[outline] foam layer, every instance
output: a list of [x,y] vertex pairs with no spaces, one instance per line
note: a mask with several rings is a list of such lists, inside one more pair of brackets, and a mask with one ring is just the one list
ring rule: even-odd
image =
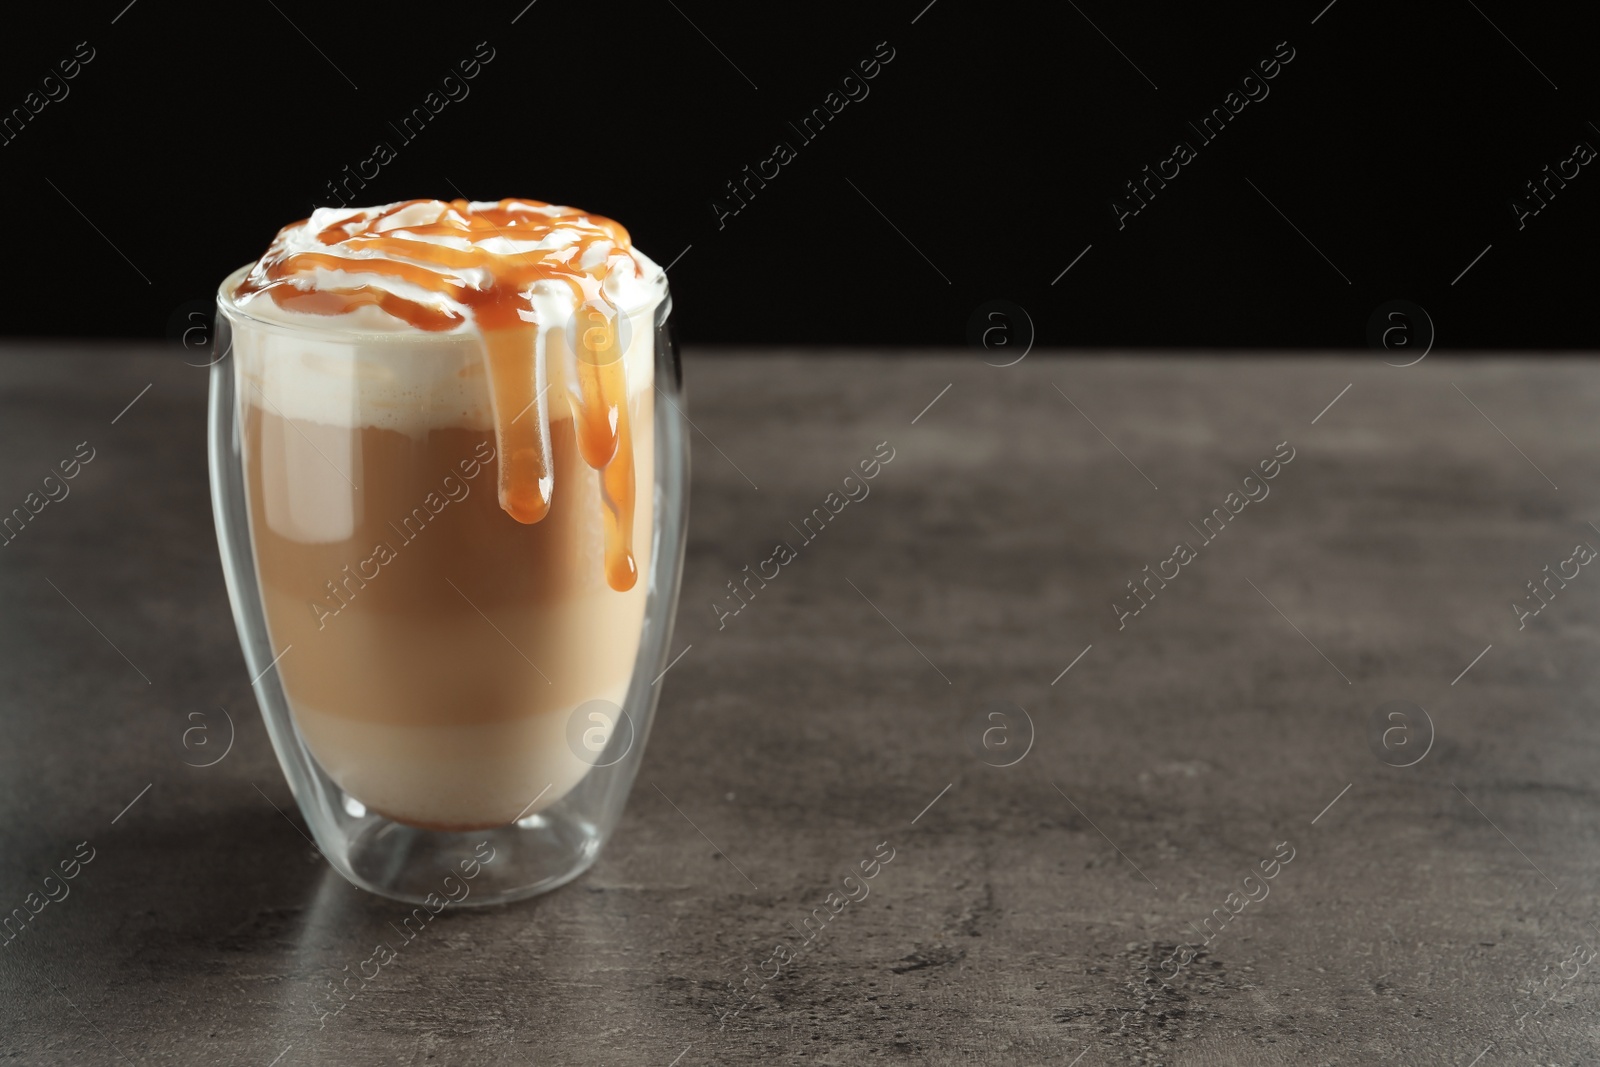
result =
[[[289,419],[345,428],[381,428],[416,435],[447,426],[492,431],[494,421],[481,339],[475,330],[427,332],[407,328],[405,332],[330,329],[330,322],[347,326],[346,317],[310,316],[281,311],[269,321],[255,318],[257,308],[277,305],[260,301],[245,315],[225,299],[222,306],[229,316],[243,400]],[[622,318],[623,362],[630,399],[653,389],[654,377],[654,298]],[[541,332],[547,355],[548,396],[568,401],[548,404],[551,420],[572,418],[578,398],[571,333],[564,327]],[[233,292],[250,268],[241,268],[223,286],[224,298]]]

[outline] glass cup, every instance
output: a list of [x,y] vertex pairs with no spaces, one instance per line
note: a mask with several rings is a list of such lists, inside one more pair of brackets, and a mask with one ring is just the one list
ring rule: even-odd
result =
[[544,331],[554,493],[548,515],[535,524],[518,523],[499,507],[497,435],[480,342],[475,335],[424,332],[358,333],[265,321],[246,312],[232,299],[243,269],[222,284],[210,386],[209,451],[213,506],[225,578],[253,688],[277,756],[318,847],[347,880],[367,890],[407,902],[497,903],[542,893],[572,880],[592,864],[621,815],[648,737],[668,651],[683,562],[688,470],[680,365],[670,326],[670,294],[618,315],[615,357],[625,360],[635,477],[633,547],[638,573],[633,588],[619,592],[608,583],[600,476],[580,455],[565,399],[567,355],[581,322]]

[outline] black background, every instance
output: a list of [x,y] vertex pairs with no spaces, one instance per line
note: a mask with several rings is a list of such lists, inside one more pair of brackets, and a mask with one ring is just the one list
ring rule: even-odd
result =
[[[260,254],[278,227],[332,201],[326,185],[387,141],[397,152],[359,201],[520,195],[573,204],[619,219],[670,273],[681,336],[700,343],[960,345],[977,307],[997,297],[1025,307],[1044,345],[1360,347],[1373,310],[1398,297],[1428,309],[1442,348],[1574,348],[1594,345],[1588,311],[1600,167],[1587,166],[1520,232],[1509,202],[1581,140],[1600,146],[1591,43],[1577,6],[1533,9],[1496,0],[1397,6],[1366,0],[1210,5],[1092,0],[1048,5],[912,0],[883,4],[754,5],[688,0],[599,5],[553,0],[453,6],[339,5],[280,0],[183,11],[155,0],[31,9],[8,27],[0,110],[10,111],[85,40],[96,57],[0,151],[0,175],[8,205],[8,334],[168,337],[227,272]],[[1212,144],[1202,146],[1187,128],[1284,40],[1296,55]],[[790,129],[883,41],[895,56],[810,145]],[[1109,202],[1183,137],[1199,155],[1120,231]],[[391,128],[486,40],[495,58],[408,144]],[[783,139],[798,156],[720,228],[711,201]]]

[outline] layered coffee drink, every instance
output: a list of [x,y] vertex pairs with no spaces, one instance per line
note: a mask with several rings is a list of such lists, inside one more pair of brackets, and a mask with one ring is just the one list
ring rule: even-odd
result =
[[223,287],[232,325],[249,523],[266,619],[290,711],[311,755],[356,805],[409,825],[438,830],[477,830],[531,817],[560,800],[600,761],[633,677],[649,589],[654,523],[654,313],[665,292],[664,274],[612,220],[535,201],[467,202],[413,201],[367,209],[322,209],[281,231],[263,258]]

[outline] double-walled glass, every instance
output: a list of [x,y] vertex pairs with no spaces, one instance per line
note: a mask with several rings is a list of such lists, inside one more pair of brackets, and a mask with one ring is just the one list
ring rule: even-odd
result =
[[471,334],[356,333],[253,318],[232,300],[242,270],[221,286],[210,397],[210,471],[218,539],[235,620],[259,705],[288,782],[323,854],[353,884],[399,900],[493,903],[545,892],[576,877],[593,862],[621,814],[649,736],[682,575],[688,468],[679,364],[669,325],[670,295],[626,312],[620,327],[635,475],[633,546],[639,576],[631,589],[618,592],[606,580],[605,525],[599,474],[580,455],[564,390],[570,327],[544,333],[554,495],[541,522],[520,524],[499,507],[497,439],[480,341]]

